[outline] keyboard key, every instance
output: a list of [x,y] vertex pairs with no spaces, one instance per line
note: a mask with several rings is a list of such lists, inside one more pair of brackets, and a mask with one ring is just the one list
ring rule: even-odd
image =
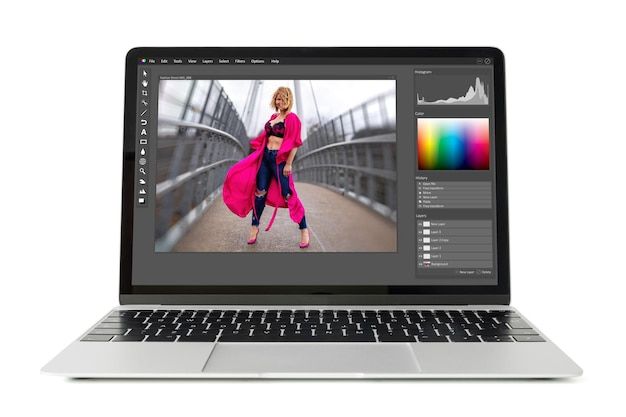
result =
[[97,328],[109,328],[114,329],[118,328],[118,329],[122,328],[125,329],[129,328],[126,323],[108,323],[102,322],[97,325]]
[[484,343],[485,342],[513,342],[513,338],[510,336],[480,336]]
[[158,310],[159,312],[166,311],[167,311],[168,314],[166,315],[171,316],[175,316],[181,313],[183,311],[179,310]]
[[454,334],[456,335],[449,336],[451,341],[454,342],[480,342],[481,340],[476,336],[471,336],[459,334]]
[[545,342],[545,341],[541,336],[535,335],[516,335],[512,337],[518,342]]
[[258,342],[277,342],[281,341],[281,331],[278,329],[268,330],[264,330],[260,329],[254,331],[253,336],[253,341]]
[[83,341],[89,341],[102,342],[106,342],[110,341],[113,337],[113,335],[96,335],[89,334],[87,335],[80,340]]
[[174,335],[151,335],[147,337],[145,341],[148,342],[174,342],[178,336]]
[[128,329],[124,328],[96,328],[90,331],[90,335],[122,335],[126,333]]
[[495,317],[512,317],[519,318],[519,316],[516,312],[508,310],[490,310],[490,314]]
[[373,331],[369,330],[346,330],[346,335],[351,341],[358,342],[376,342],[375,336]]
[[210,334],[202,334],[185,336],[181,336],[177,341],[178,342],[215,342],[217,335],[212,333]]
[[184,325],[193,324],[202,324],[204,320],[205,319],[201,317],[199,318],[182,318],[178,320],[177,319],[177,323],[180,323]]
[[235,330],[231,332],[222,332],[218,342],[245,342],[252,341],[251,339],[249,330],[240,331]]
[[102,322],[111,323],[138,323],[146,321],[146,317],[143,317],[137,318],[122,316],[124,317],[118,316],[114,316],[116,317],[108,317]]
[[484,336],[501,336],[522,335],[536,335],[538,334],[535,330],[531,329],[516,329],[502,328],[500,329],[490,329],[480,330],[476,331],[475,335]]
[[[337,332],[329,333],[327,332],[315,337],[310,337],[307,335],[301,337],[302,341],[309,342],[307,341],[316,342],[330,342],[334,343],[339,342],[354,342],[359,341],[368,340],[369,338],[361,336],[357,337],[350,337],[345,335],[341,332]],[[375,338],[372,339],[375,341]]]
[[405,332],[396,332],[392,333],[382,332],[378,332],[378,340],[381,342],[414,342],[416,341],[414,336],[408,336],[403,333]]
[[419,342],[448,342],[447,338],[443,336],[439,336],[426,334],[419,334],[418,333],[417,338]]
[[463,317],[470,323],[476,323],[482,321],[473,311],[462,311]]
[[141,342],[144,338],[146,336],[140,335],[128,335],[126,336],[115,336],[115,338],[113,338],[112,342]]
[[416,326],[410,326],[406,328],[406,330],[409,335],[423,335],[434,336],[438,336],[436,332],[431,328],[420,328]]
[[523,320],[519,318],[503,318],[502,322],[508,323],[506,324],[513,329],[529,329],[533,328],[529,325]]
[[154,335],[161,329],[157,328],[151,328],[147,329],[133,329],[126,335],[129,336],[135,336],[139,337],[140,336],[142,338],[147,335]]

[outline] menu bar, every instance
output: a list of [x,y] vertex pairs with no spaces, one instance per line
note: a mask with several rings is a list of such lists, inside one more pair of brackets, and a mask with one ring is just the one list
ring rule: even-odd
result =
[[392,64],[399,65],[407,64],[408,65],[419,64],[423,65],[450,64],[481,65],[492,65],[493,59],[489,57],[435,57],[431,58],[417,57],[302,57],[146,57],[138,59],[140,64],[153,65],[276,65],[280,64],[303,65],[336,65],[340,64],[345,65],[388,65]]

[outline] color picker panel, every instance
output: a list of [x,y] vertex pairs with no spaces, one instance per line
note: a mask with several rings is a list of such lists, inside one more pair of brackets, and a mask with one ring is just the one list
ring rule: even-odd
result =
[[489,170],[489,155],[490,151],[489,136],[489,118],[420,118],[417,122],[417,149],[418,169],[423,170]]

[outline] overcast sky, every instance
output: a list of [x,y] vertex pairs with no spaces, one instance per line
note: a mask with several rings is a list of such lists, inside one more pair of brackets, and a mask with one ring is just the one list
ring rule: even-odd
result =
[[[313,100],[312,89],[314,90],[319,112],[323,123],[366,101],[371,98],[395,89],[395,80],[302,80],[300,83],[302,104],[296,102],[292,110],[299,116],[304,125],[303,136],[306,131],[306,127],[317,122],[317,114]],[[295,93],[294,80],[264,80],[260,90],[253,125],[248,129],[251,135],[258,133],[274,111],[270,106],[271,98],[275,90],[281,86],[289,87]],[[240,80],[220,80],[221,84],[242,118],[246,100],[252,81]]]

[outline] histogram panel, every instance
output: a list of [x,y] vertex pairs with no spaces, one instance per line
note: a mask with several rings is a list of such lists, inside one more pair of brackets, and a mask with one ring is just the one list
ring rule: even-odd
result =
[[489,84],[483,79],[486,77],[474,76],[448,75],[442,75],[429,74],[416,76],[416,86],[417,96],[416,100],[418,105],[489,105]]

